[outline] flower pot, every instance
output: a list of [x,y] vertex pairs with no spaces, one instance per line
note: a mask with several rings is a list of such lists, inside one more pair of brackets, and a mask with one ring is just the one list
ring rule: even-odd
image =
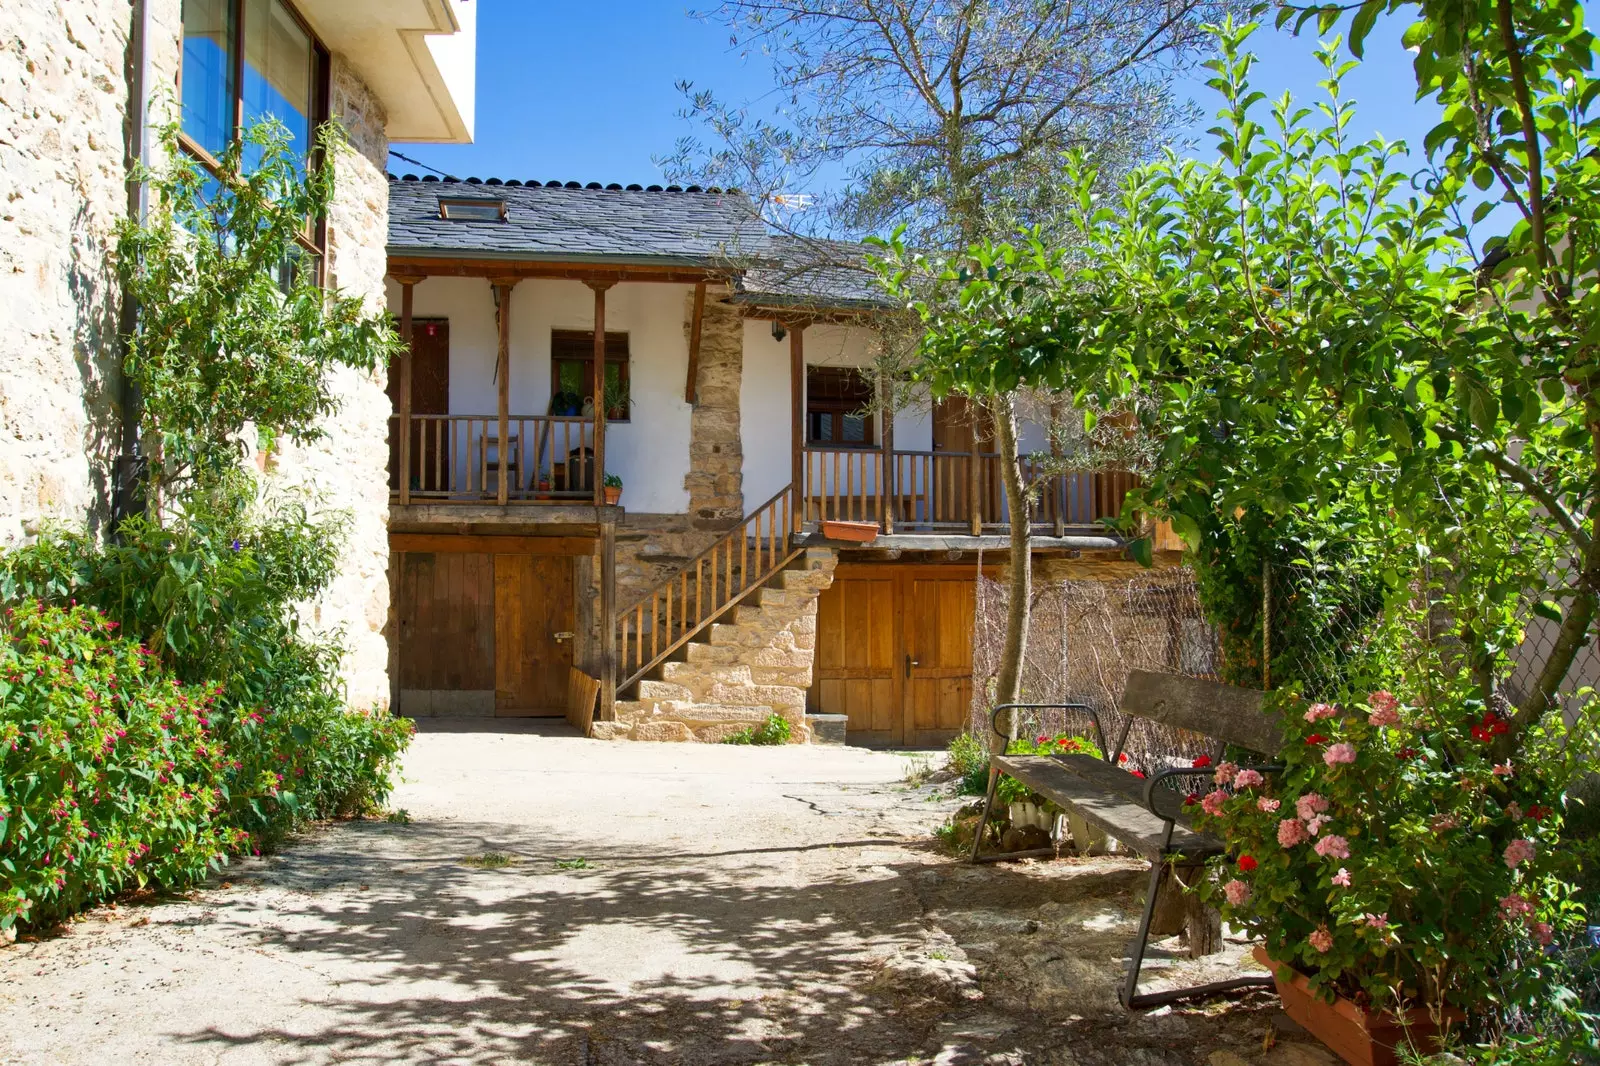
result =
[[1286,1013],[1352,1066],[1398,1066],[1400,1059],[1396,1049],[1411,1046],[1426,1054],[1438,1050],[1441,1023],[1457,1027],[1464,1019],[1464,1013],[1447,1007],[1439,1019],[1425,1009],[1412,1009],[1398,1015],[1388,1011],[1370,1011],[1340,996],[1331,1004],[1316,997],[1310,990],[1308,978],[1290,966],[1272,961],[1262,946],[1253,949],[1254,958],[1271,970]]
[[614,506],[618,504],[622,493],[622,488],[613,486],[603,486],[604,501],[607,505]]
[[875,540],[879,534],[879,528],[875,523],[853,522],[826,520],[821,523],[821,531],[824,537],[831,540],[859,543],[869,543]]

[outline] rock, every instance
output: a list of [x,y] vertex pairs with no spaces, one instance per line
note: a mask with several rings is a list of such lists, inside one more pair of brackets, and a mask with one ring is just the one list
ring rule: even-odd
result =
[[1008,852],[1029,850],[1051,846],[1051,839],[1049,833],[1035,826],[1019,828],[1008,828],[1001,837],[1001,850]]
[[978,986],[976,970],[960,949],[951,944],[903,950],[885,959],[879,972],[871,983],[875,989],[919,1000],[935,1000],[950,1004],[981,1000],[984,996]]
[[1335,1054],[1318,1044],[1302,1043],[1279,1043],[1263,1061],[1264,1066],[1341,1066],[1341,1060]]
[[1251,1066],[1248,1061],[1233,1051],[1225,1050],[1218,1050],[1211,1053],[1206,1060],[1208,1066]]

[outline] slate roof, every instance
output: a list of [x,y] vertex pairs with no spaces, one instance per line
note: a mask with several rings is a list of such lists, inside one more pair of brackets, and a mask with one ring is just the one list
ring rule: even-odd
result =
[[867,247],[856,243],[771,234],[766,242],[767,253],[760,262],[752,262],[737,280],[734,302],[770,307],[809,308],[823,310],[884,309],[894,305],[877,285],[876,274],[866,262]]
[[[767,237],[747,198],[737,191],[603,186],[596,183],[534,184],[397,178],[390,176],[389,254],[500,258],[545,261],[647,263],[663,265],[724,266],[732,256],[759,250]],[[503,222],[440,219],[439,198],[505,200],[507,216]]]
[[[390,176],[388,251],[391,256],[472,258],[551,262],[702,267],[733,272],[735,279],[735,301],[757,306],[827,310],[869,310],[888,306],[865,262],[863,246],[843,242],[805,239],[771,233],[744,194],[734,190],[565,182],[483,181]],[[505,220],[441,219],[439,199],[505,201]]]

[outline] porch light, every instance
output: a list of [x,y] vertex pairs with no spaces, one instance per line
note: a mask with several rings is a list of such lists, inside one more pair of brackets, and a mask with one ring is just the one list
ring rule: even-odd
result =
[[773,339],[778,342],[782,342],[785,338],[786,334],[786,330],[780,321],[774,319],[772,323],[771,332]]

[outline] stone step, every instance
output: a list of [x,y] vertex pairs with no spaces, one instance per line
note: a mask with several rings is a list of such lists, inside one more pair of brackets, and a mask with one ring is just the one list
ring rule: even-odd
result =
[[705,634],[683,646],[683,661],[692,664],[702,665],[727,664],[737,662],[741,653],[739,646],[721,646],[701,641]]
[[756,684],[752,682],[744,684],[730,684],[719,682],[711,685],[705,693],[705,699],[719,703],[743,706],[765,706],[776,710],[791,709],[803,713],[806,703],[806,693],[804,689],[786,686]]
[[811,666],[801,667],[766,667],[754,666],[750,668],[753,683],[762,686],[781,686],[808,689],[813,681],[813,672]]
[[716,684],[738,685],[751,683],[751,667],[739,664],[697,663],[686,662],[679,663],[669,662],[662,665],[662,680],[687,692],[690,699]]
[[637,693],[639,701],[664,700],[691,700],[694,694],[686,687],[666,681],[645,679],[639,682]]

